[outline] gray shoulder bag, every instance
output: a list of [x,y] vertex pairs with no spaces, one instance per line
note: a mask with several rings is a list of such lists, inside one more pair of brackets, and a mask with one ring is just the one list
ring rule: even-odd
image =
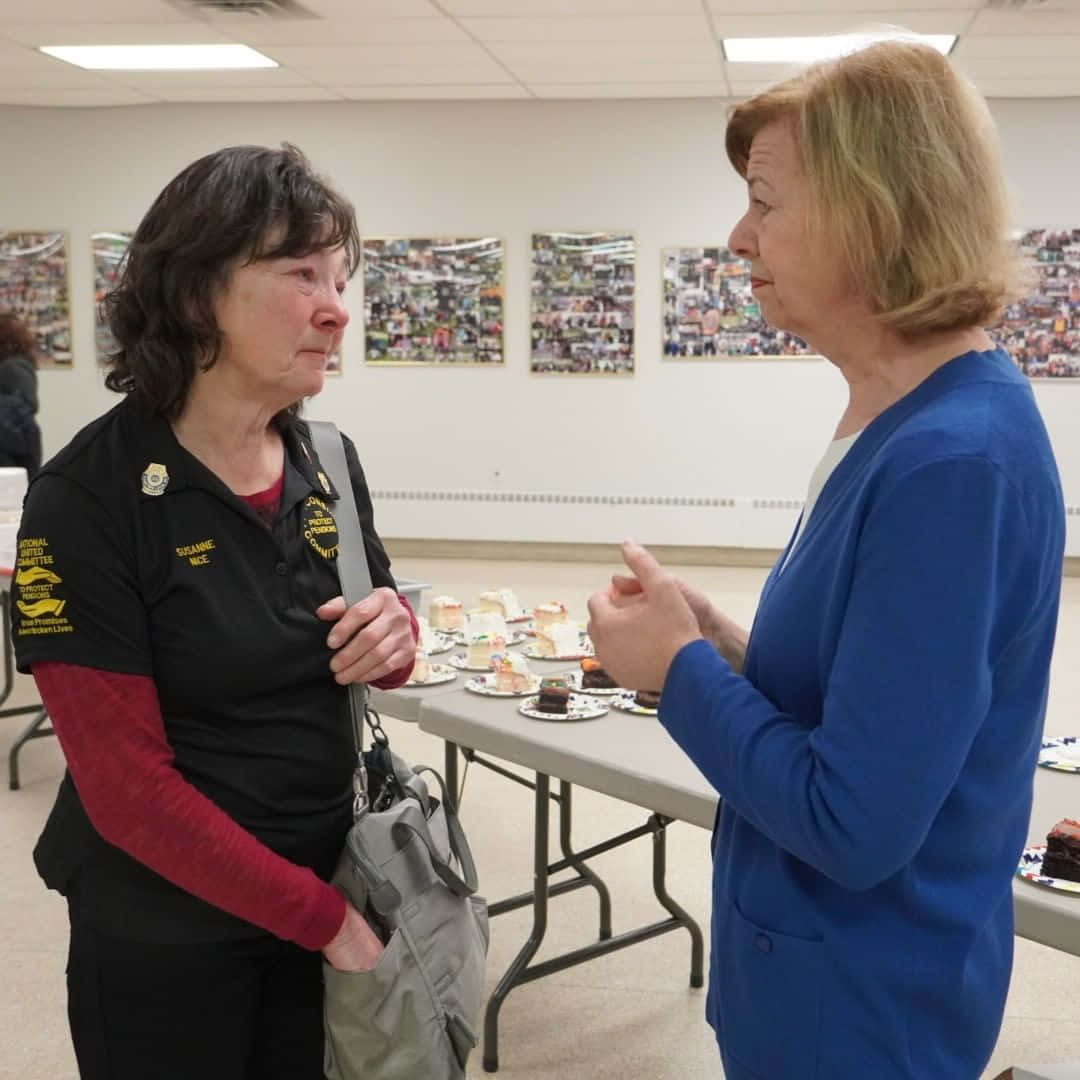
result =
[[[376,712],[367,704],[366,687],[355,684],[348,689],[357,755],[354,820],[334,880],[383,940],[386,948],[372,971],[343,973],[324,961],[325,1074],[328,1080],[461,1080],[468,1056],[477,1043],[476,1031],[482,1004],[488,936],[487,905],[476,893],[477,875],[469,847],[442,776],[426,766],[412,767],[392,751]],[[345,601],[351,605],[373,590],[340,433],[332,423],[308,421],[316,454],[340,496],[334,513],[339,537],[338,570]],[[373,746],[365,752],[361,744],[365,719],[372,733]],[[430,795],[424,773],[436,780],[439,798]]]

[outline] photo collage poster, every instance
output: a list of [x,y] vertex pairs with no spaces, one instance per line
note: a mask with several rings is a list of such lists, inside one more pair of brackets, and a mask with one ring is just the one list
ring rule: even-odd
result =
[[363,255],[365,354],[366,363],[443,365],[454,364],[502,364],[504,360],[504,327],[503,244],[499,238],[443,239],[408,237],[364,238]]
[[1030,291],[1019,301],[1008,306],[1001,321],[989,332],[1009,353],[1022,372],[1034,379],[1080,379],[1080,228],[1067,229],[1031,229],[1020,234],[1017,240],[1029,270]]
[[760,307],[751,290],[749,262],[732,254],[724,247],[682,247],[663,249],[663,354],[665,358],[731,359],[784,358],[815,355],[801,339],[790,333],[769,327],[762,318]]
[[636,244],[633,235],[623,232],[545,232],[532,234],[531,324],[531,370],[537,373],[632,374],[634,370],[634,297]]
[[13,313],[26,324],[36,338],[41,368],[70,369],[73,363],[67,233],[57,231],[39,232],[34,231],[0,232],[0,310]]

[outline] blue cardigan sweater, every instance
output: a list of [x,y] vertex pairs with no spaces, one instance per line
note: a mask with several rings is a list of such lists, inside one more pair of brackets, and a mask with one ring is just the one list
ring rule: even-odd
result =
[[741,677],[702,639],[678,652],[663,687],[659,719],[723,797],[714,837],[712,956],[707,1008],[729,1080],[976,1080],[994,1048],[1013,960],[1011,878],[1026,836],[1057,614],[1064,541],[1063,499],[1050,445],[1029,386],[1001,350],[957,356],[869,424],[830,477],[788,565],[764,584]]

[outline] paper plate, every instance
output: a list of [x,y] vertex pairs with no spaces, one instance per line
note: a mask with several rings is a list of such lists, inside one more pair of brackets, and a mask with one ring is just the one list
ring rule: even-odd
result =
[[539,652],[535,641],[529,643],[522,651],[523,655],[532,659],[570,661],[593,657],[595,652],[592,642],[582,633],[580,650],[573,653],[549,656]]
[[539,687],[539,677],[535,676],[531,679],[532,684],[528,690],[514,692],[495,689],[496,682],[495,673],[474,676],[465,682],[465,689],[477,695],[507,698],[514,697],[523,697],[537,694]]
[[416,682],[411,679],[403,685],[410,688],[419,688],[448,683],[457,678],[457,671],[447,665],[437,664],[431,664],[429,678],[423,682]]
[[1080,773],[1080,737],[1072,736],[1045,738],[1042,742],[1038,762],[1040,766],[1066,772]]
[[[526,640],[526,635],[524,631],[520,630],[513,630],[509,632],[506,642],[507,647],[517,646]],[[462,645],[466,644],[464,630],[453,631],[453,640],[458,645]]]
[[432,631],[432,635],[435,641],[435,647],[427,649],[428,655],[436,655],[444,653],[456,647],[456,644],[453,637],[449,633],[441,631]]
[[607,713],[608,707],[597,699],[571,693],[566,714],[557,714],[541,712],[535,707],[539,696],[528,697],[519,705],[518,710],[522,715],[538,720],[558,722],[567,722],[582,721],[597,718]]
[[624,689],[620,687],[608,688],[586,688],[581,685],[584,672],[578,671],[573,671],[564,676],[572,691],[592,695],[608,698],[625,693]]
[[1019,877],[1034,884],[1050,888],[1062,892],[1080,896],[1080,883],[1068,880],[1046,876],[1041,873],[1042,863],[1046,850],[1046,845],[1025,848],[1021,855],[1020,861],[1016,872]]
[[635,702],[633,691],[621,690],[619,694],[611,699],[611,703],[614,708],[637,715],[657,716],[659,709],[643,707]]

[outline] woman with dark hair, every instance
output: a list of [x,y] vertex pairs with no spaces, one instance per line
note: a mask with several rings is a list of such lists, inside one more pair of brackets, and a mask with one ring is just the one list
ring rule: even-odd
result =
[[[69,1018],[83,1080],[317,1080],[323,1076],[322,960],[349,972],[371,969],[383,947],[364,919],[329,882],[351,821],[353,738],[347,712],[347,684],[401,685],[412,669],[417,626],[406,602],[398,596],[354,446],[345,439],[350,477],[327,477],[299,414],[301,401],[317,393],[349,317],[341,296],[358,262],[359,242],[352,206],[313,171],[299,150],[240,146],[209,154],[183,170],[157,197],[133,237],[120,283],[105,305],[117,347],[105,382],[125,399],[74,437],[31,482],[20,532],[13,632],[20,670],[33,672],[69,765],[34,857],[44,881],[67,897],[70,913]],[[352,482],[375,590],[347,610],[337,578],[336,483]]]
[[27,326],[13,313],[0,314],[0,466],[25,468],[31,478],[40,466],[42,453],[41,434],[36,418],[38,406],[37,375],[36,371],[37,351],[33,335]]

